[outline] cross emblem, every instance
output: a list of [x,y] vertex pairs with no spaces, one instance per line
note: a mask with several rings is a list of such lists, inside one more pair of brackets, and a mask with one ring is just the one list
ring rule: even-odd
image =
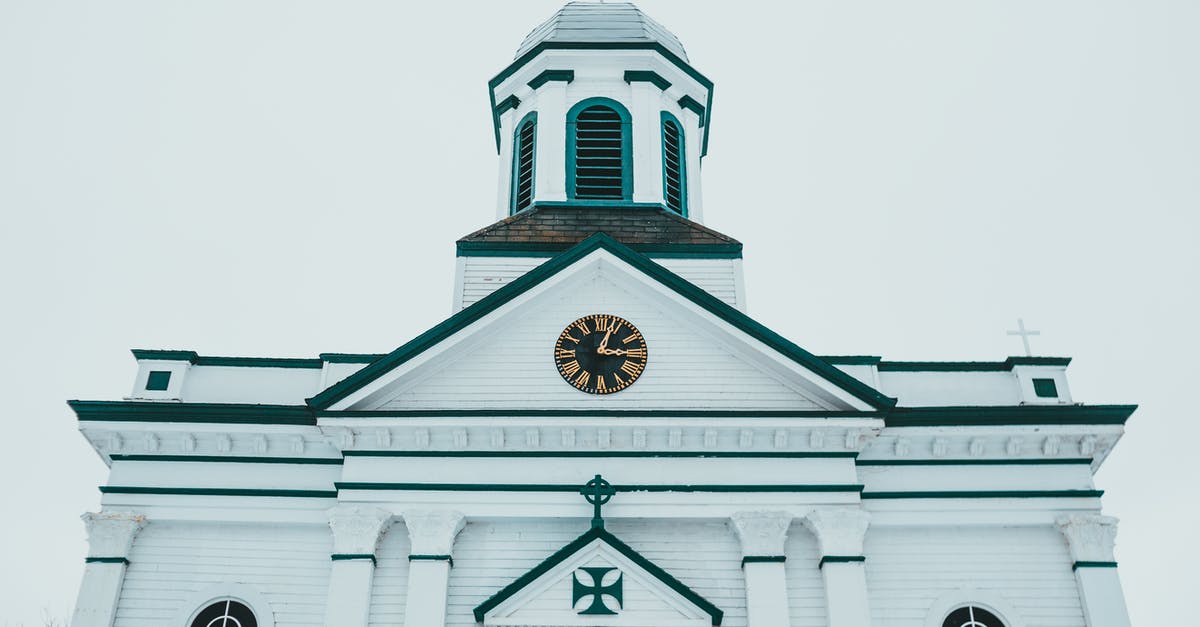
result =
[[618,570],[615,567],[583,567],[579,569],[587,574],[592,581],[592,585],[585,585],[579,579],[578,570],[573,575],[573,581],[572,608],[582,599],[591,596],[593,602],[586,608],[577,613],[581,615],[616,615],[616,611],[610,609],[603,601],[603,595],[611,596],[616,602],[619,608],[623,608],[623,575],[618,571],[618,576],[614,582],[606,586],[602,584],[605,575],[610,572]]
[[586,483],[580,492],[584,496],[588,503],[593,504],[594,508],[594,515],[591,524],[592,528],[604,528],[604,523],[601,514],[601,507],[609,501],[615,493],[615,490],[610,483],[597,474],[593,479]]
[[1022,340],[1026,355],[1027,356],[1032,356],[1029,340],[1029,336],[1036,336],[1040,335],[1040,331],[1032,330],[1026,330],[1023,319],[1019,318],[1018,321],[1018,330],[1011,330],[1007,331],[1007,335],[1014,336],[1020,336]]

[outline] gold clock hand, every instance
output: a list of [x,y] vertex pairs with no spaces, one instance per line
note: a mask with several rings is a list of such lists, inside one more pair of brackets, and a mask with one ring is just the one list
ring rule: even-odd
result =
[[607,354],[606,349],[608,341],[612,332],[611,327],[607,331],[598,348],[598,354]]

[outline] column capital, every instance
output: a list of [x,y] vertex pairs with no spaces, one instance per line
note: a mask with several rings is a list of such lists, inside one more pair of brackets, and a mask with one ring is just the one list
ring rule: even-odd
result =
[[741,511],[733,514],[730,518],[729,524],[740,540],[743,557],[752,556],[783,556],[787,533],[793,518],[791,513],[784,511]]
[[377,507],[352,504],[340,504],[328,510],[329,525],[333,534],[334,554],[351,555],[374,555],[379,538],[385,533],[393,517],[390,511]]
[[462,513],[451,510],[408,510],[402,514],[409,532],[411,544],[411,553],[415,555],[434,556],[450,556],[455,537],[464,528],[466,520]]
[[135,535],[144,527],[147,521],[144,514],[130,511],[102,511],[98,513],[88,512],[81,516],[87,530],[89,546],[88,558],[127,558]]
[[1096,514],[1072,514],[1059,517],[1056,521],[1057,526],[1067,539],[1072,557],[1075,562],[1115,562],[1113,552],[1118,523],[1118,518]]
[[819,543],[822,556],[861,556],[863,552],[863,545],[870,518],[870,514],[861,508],[842,507],[838,508],[830,507],[811,510],[803,517],[803,523],[816,537]]

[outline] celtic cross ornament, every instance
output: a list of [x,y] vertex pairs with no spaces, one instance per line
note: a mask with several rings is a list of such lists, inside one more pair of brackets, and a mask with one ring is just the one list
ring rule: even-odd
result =
[[601,513],[601,507],[609,501],[615,493],[615,490],[609,482],[603,479],[601,475],[597,474],[593,479],[586,483],[580,492],[590,504],[594,505],[594,514],[591,524],[592,528],[603,528],[604,524]]

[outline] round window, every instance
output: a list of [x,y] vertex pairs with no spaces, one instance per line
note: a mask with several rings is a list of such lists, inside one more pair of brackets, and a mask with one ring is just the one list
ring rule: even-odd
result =
[[1005,627],[1002,621],[992,612],[976,606],[965,606],[957,609],[950,613],[943,622],[942,627]]
[[250,608],[240,602],[230,599],[224,599],[208,606],[199,613],[193,620],[190,627],[258,627],[256,618]]

